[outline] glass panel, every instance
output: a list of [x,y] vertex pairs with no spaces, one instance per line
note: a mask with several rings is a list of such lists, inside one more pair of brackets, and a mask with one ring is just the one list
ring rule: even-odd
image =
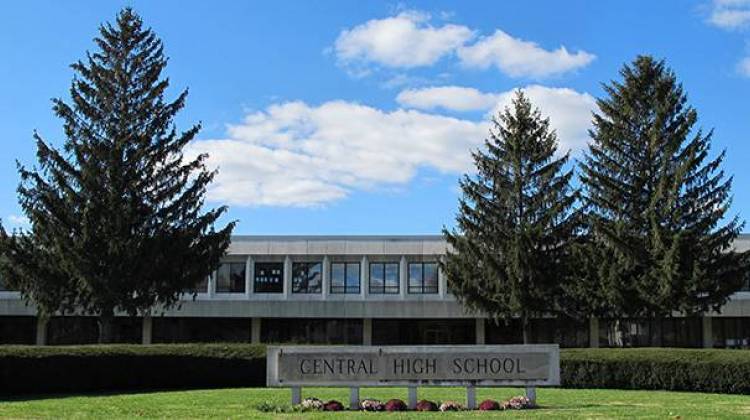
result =
[[245,273],[246,263],[230,263],[230,278],[231,276],[230,292],[235,293],[245,293]]
[[[208,276],[207,276],[201,281],[197,283],[194,287],[185,289],[185,293],[207,293],[208,285]],[[3,289],[1,288],[0,288],[1,291]]]
[[255,263],[254,284],[254,293],[283,293],[283,275],[284,267],[283,263]]
[[335,263],[331,265],[331,291],[335,293],[341,293],[345,285],[345,264],[339,263]]
[[408,281],[409,289],[409,293],[422,293],[422,263],[409,263],[409,277]]
[[370,280],[369,278],[370,286],[370,293],[374,293],[376,294],[383,293],[384,285],[384,264],[374,263],[370,265]]
[[422,266],[424,267],[423,290],[424,293],[438,293],[438,278],[437,263],[426,263]]
[[229,264],[220,264],[216,276],[216,293],[228,293],[230,289],[230,268]]
[[293,293],[321,293],[322,275],[322,263],[306,262],[301,263],[293,263]]
[[389,263],[385,265],[385,293],[399,293],[399,263]]
[[355,293],[355,294],[360,292],[360,263],[347,263],[346,266],[346,289],[345,293]]

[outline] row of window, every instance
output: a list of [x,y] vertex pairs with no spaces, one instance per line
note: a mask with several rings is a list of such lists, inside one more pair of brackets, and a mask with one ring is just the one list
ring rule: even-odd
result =
[[[321,294],[323,286],[323,262],[293,262],[292,267],[292,294]],[[335,262],[330,264],[330,294],[359,294],[361,290],[361,267],[359,262]],[[400,294],[399,262],[374,262],[369,264],[369,294]],[[438,268],[436,262],[417,262],[408,264],[408,294],[438,294]],[[255,293],[283,293],[284,262],[255,262],[254,267],[253,289]],[[244,262],[221,263],[216,273],[216,293],[245,293],[246,266]],[[205,293],[208,286],[207,280],[196,286],[195,292]]]

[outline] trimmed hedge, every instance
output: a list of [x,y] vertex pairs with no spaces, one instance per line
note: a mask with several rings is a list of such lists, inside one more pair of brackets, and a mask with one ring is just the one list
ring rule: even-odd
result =
[[54,346],[0,346],[0,395],[28,393],[72,393],[96,391],[194,388],[240,387],[265,386],[265,347],[245,344],[203,344],[117,345]]
[[561,351],[561,383],[564,388],[603,388],[684,391],[741,394],[750,394],[750,350],[657,348],[640,348],[636,349],[566,349]]
[[[60,393],[76,393],[96,391],[239,387],[265,387],[265,350],[264,346],[245,344],[164,344],[160,345],[98,345],[76,346],[0,346],[0,395]],[[561,354],[561,381],[564,388],[592,388],[643,389],[750,394],[750,350],[671,349],[641,348],[637,349],[562,349]]]

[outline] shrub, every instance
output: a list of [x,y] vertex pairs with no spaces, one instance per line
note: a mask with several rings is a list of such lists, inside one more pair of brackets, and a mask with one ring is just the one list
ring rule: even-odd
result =
[[421,400],[417,402],[415,410],[418,411],[437,411],[438,409],[437,405],[434,402],[426,400]]
[[440,405],[439,410],[443,412],[450,411],[460,411],[464,409],[464,407],[459,403],[455,401],[445,401]]
[[367,411],[383,411],[385,407],[381,401],[374,399],[366,399],[361,401],[360,406],[362,410]]
[[97,391],[124,390],[237,387],[251,387],[264,386],[266,379],[265,347],[247,344],[179,344],[135,345],[120,344],[112,345],[56,346],[0,346],[0,395],[27,393],[75,393]]
[[507,401],[503,402],[502,407],[504,409],[526,409],[533,408],[534,404],[525,396],[516,396]]
[[326,411],[341,411],[345,408],[341,402],[334,400],[330,400],[323,405],[323,410]]
[[388,401],[387,401],[385,405],[385,410],[390,412],[399,411],[405,411],[407,410],[407,406],[405,402],[399,399],[392,399]]
[[485,411],[498,410],[500,409],[500,404],[496,401],[488,399],[481,402],[478,406],[479,410]]
[[308,397],[301,401],[299,407],[301,411],[318,411],[324,409],[324,403],[320,399],[312,397]]
[[561,383],[564,388],[593,388],[644,389],[717,393],[750,394],[750,352],[745,350],[641,348],[637,349],[569,349],[561,352]]

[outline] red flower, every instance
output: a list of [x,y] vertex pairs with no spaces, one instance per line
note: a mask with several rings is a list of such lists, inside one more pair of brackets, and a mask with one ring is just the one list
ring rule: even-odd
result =
[[326,411],[341,411],[344,409],[343,404],[338,401],[334,400],[330,400],[323,405],[323,410]]
[[416,407],[416,411],[437,411],[438,409],[437,405],[434,402],[426,400],[421,400],[417,403]]
[[392,399],[388,401],[387,401],[385,405],[385,410],[390,412],[397,411],[405,411],[407,410],[407,406],[404,401],[403,401],[399,399]]
[[494,410],[499,410],[500,408],[500,404],[496,401],[488,399],[481,402],[479,406],[479,410],[487,411]]

